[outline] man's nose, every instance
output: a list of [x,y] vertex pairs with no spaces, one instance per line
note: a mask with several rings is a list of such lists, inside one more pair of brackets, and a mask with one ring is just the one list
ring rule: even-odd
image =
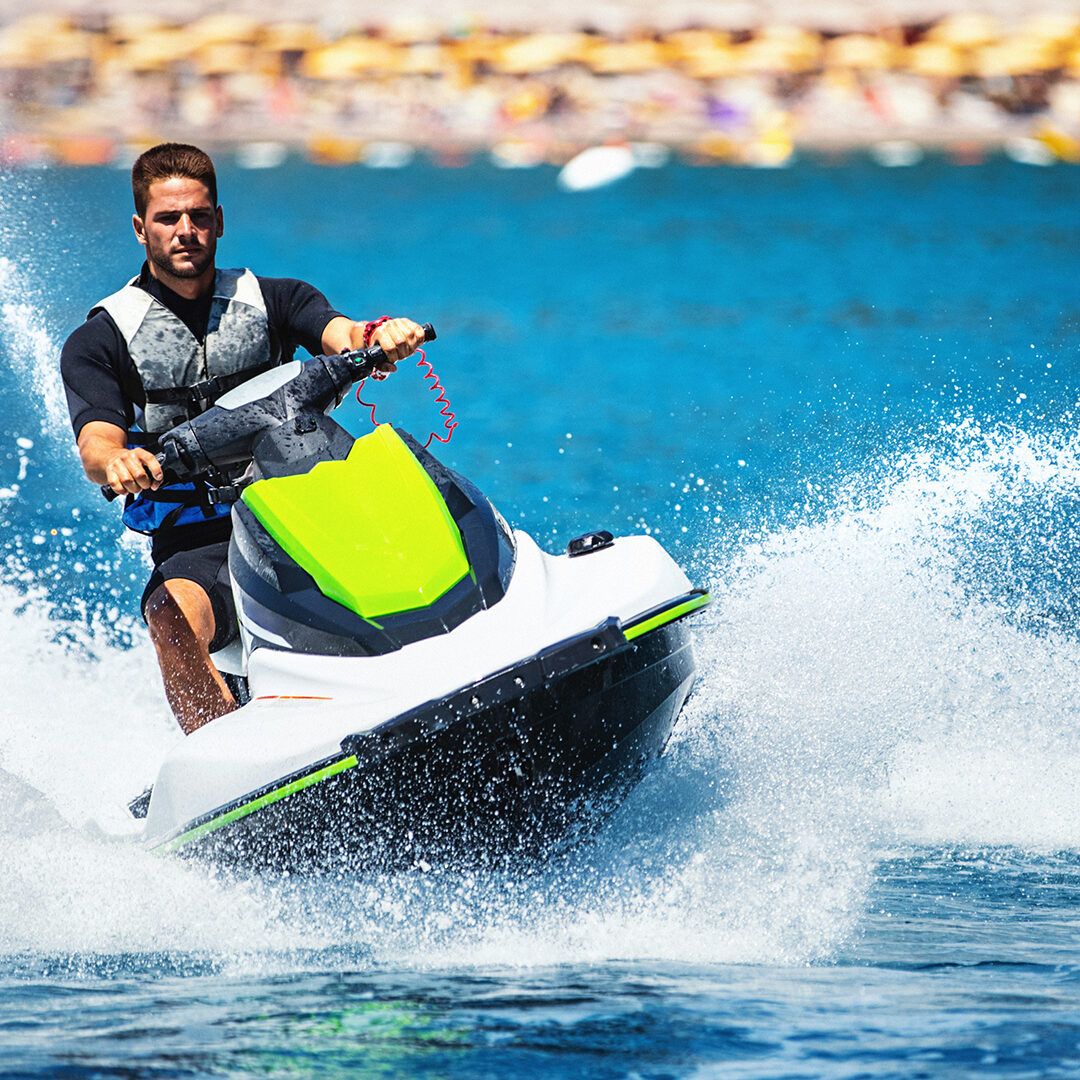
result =
[[195,231],[194,223],[189,214],[183,212],[177,224],[177,231],[184,234],[191,233]]

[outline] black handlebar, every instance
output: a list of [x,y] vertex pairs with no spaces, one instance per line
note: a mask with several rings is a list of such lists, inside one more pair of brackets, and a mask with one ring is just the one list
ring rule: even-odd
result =
[[[349,360],[353,366],[355,383],[368,377],[378,364],[386,359],[385,353],[380,346],[376,345],[367,348],[340,354]],[[424,343],[435,341],[437,337],[433,324],[427,323],[422,326],[424,333]]]
[[[329,357],[315,358],[308,363],[312,364],[321,359],[325,374],[330,380],[331,397],[324,404],[316,403],[317,407],[329,409],[334,403],[333,390],[343,385],[342,394],[348,386],[368,377],[378,364],[386,360],[385,352],[378,345]],[[177,478],[168,466],[173,465],[182,469],[186,458],[182,459],[180,447],[191,448],[191,438],[181,438],[170,443],[165,442],[169,435],[191,425],[192,421],[187,421],[160,438],[165,445],[165,451],[156,455],[165,470],[165,483],[175,482]],[[423,325],[424,342],[436,341],[436,333],[431,323]],[[107,483],[99,488],[106,501],[112,501],[119,496]],[[325,394],[328,387],[320,380],[318,391]],[[302,379],[298,374],[286,387]],[[205,413],[196,420],[204,421]],[[220,411],[225,415],[230,415],[225,409]],[[261,424],[265,425],[265,419],[260,418]]]

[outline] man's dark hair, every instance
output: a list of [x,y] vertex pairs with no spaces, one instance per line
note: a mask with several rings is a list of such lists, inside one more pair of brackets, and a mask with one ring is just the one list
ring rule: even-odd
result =
[[203,151],[192,145],[168,142],[154,146],[139,156],[132,167],[132,188],[136,212],[140,218],[145,217],[150,185],[155,182],[173,178],[193,179],[202,183],[207,187],[212,203],[217,206],[216,174],[210,157]]

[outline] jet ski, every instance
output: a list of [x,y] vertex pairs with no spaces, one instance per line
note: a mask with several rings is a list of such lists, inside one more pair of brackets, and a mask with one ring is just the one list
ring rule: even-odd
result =
[[243,704],[178,742],[165,757],[150,793],[131,804],[148,849],[242,867],[292,869],[343,866],[380,869],[454,864],[496,866],[543,858],[580,840],[620,803],[665,745],[695,680],[689,617],[709,603],[654,538],[597,531],[575,538],[563,554],[551,555],[507,522],[472,482],[442,464],[410,435],[385,423],[356,439],[327,414],[381,359],[378,348],[284,364],[231,390],[205,412],[162,436],[160,459],[169,482],[228,472],[250,460],[246,481],[208,492],[212,500],[233,499],[229,567],[239,621],[239,642],[213,658]]

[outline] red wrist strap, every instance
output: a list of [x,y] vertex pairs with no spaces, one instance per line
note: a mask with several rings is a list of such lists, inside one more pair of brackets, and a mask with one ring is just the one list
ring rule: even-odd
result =
[[376,328],[391,320],[391,316],[382,316],[377,319],[365,323],[363,333],[363,346],[366,348],[370,346],[372,334]]

